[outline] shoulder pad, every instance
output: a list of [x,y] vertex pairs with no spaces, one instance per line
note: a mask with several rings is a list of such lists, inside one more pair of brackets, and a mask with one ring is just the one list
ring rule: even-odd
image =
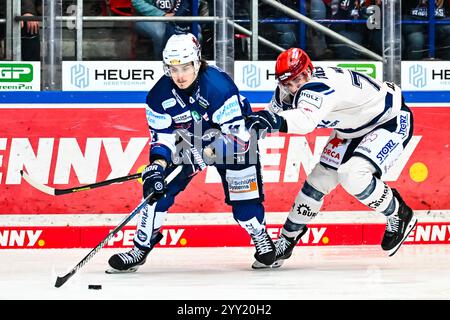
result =
[[318,109],[322,106],[323,98],[324,98],[322,93],[313,91],[311,90],[304,90],[303,88],[297,92],[294,98],[294,105],[297,109],[300,103],[301,104],[305,105],[306,104],[314,107]]

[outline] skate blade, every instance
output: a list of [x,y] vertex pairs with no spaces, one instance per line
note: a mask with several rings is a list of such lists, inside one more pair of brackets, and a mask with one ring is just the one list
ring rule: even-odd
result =
[[138,269],[138,267],[133,267],[126,270],[119,270],[112,268],[105,270],[105,273],[110,274],[116,274],[123,273],[121,274],[128,273],[133,273],[137,271]]
[[416,226],[417,222],[418,221],[416,217],[413,217],[409,223],[407,227],[406,231],[403,238],[401,242],[398,243],[395,247],[390,250],[388,256],[390,257],[394,255],[395,254],[406,239],[410,233],[414,228]]
[[284,262],[284,260],[279,260],[270,265],[266,265],[260,262],[255,260],[253,264],[252,265],[252,269],[258,270],[265,269],[274,269],[278,268],[282,266]]

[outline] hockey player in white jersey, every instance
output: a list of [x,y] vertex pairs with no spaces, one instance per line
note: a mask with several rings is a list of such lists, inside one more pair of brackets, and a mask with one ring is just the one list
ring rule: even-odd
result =
[[326,196],[339,184],[350,194],[370,208],[386,216],[387,222],[381,246],[391,256],[397,251],[417,222],[412,210],[406,204],[395,189],[391,189],[381,178],[401,155],[412,136],[413,128],[413,116],[409,108],[405,105],[400,88],[393,83],[377,81],[366,75],[347,69],[313,66],[307,54],[299,48],[292,48],[281,53],[277,58],[275,74],[279,83],[270,105],[264,110],[252,113],[247,119],[247,125],[253,127],[260,135],[264,132],[282,132],[306,134],[318,127],[334,129],[321,155],[319,162],[308,176],[298,195],[282,229],[280,237],[275,243],[277,250],[277,261],[269,266],[255,261],[253,268],[279,267],[289,257],[301,237],[307,230],[307,225],[318,213]]

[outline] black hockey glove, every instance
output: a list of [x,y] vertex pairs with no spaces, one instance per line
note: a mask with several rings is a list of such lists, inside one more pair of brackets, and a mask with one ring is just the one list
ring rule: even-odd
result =
[[267,133],[282,132],[287,132],[287,124],[285,119],[275,113],[266,110],[262,110],[249,114],[246,118],[246,125],[249,131],[256,131],[258,139],[264,138]]
[[164,167],[159,164],[154,163],[147,166],[144,170],[141,175],[143,183],[143,195],[145,199],[153,191],[153,195],[149,201],[149,205],[157,201],[165,194],[166,184],[164,180],[165,176],[165,171]]

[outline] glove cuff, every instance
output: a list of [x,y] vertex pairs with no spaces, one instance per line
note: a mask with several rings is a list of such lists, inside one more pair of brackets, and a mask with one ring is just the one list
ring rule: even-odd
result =
[[154,164],[160,165],[164,170],[167,166],[167,161],[165,159],[161,158],[154,160],[153,163]]
[[158,172],[162,174],[164,173],[165,169],[164,167],[159,164],[155,163],[151,163],[153,164],[148,165],[143,171],[141,175],[142,180],[145,181],[146,178],[153,173]]

